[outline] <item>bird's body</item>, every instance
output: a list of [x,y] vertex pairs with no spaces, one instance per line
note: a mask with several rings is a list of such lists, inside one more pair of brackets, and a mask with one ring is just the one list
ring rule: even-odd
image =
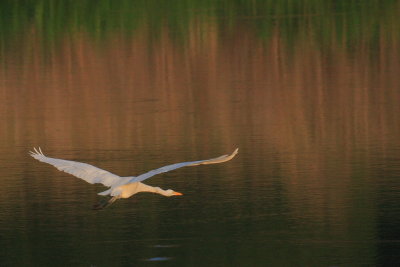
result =
[[139,192],[150,192],[160,194],[166,196],[176,196],[183,195],[170,189],[164,190],[160,188],[147,185],[141,182],[157,174],[170,171],[176,169],[187,166],[193,166],[205,164],[213,164],[225,162],[231,160],[238,152],[238,148],[230,155],[224,155],[216,158],[205,160],[178,163],[166,166],[156,169],[135,177],[136,176],[121,177],[96,167],[89,164],[66,160],[47,157],[43,153],[39,147],[38,151],[35,147],[34,152],[30,152],[31,156],[38,160],[55,166],[57,169],[73,175],[86,181],[91,184],[100,183],[110,188],[97,194],[104,196],[110,195],[112,197],[110,200],[100,202],[95,208],[100,209],[109,205],[119,198],[128,198]]
[[148,192],[157,193],[166,196],[181,195],[181,193],[176,192],[170,189],[166,190],[160,189],[162,188],[150,186],[140,182],[134,182],[132,183],[126,184],[112,188],[103,192],[99,193],[99,195],[109,195],[115,197],[124,198],[128,198],[137,193],[142,192]]

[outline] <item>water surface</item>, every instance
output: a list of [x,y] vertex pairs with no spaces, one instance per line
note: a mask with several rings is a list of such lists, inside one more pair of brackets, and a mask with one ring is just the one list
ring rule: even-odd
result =
[[[18,23],[5,20],[3,25],[13,25],[2,33],[0,73],[0,165],[2,169],[0,195],[0,266],[151,266],[155,265],[190,266],[392,266],[400,262],[400,207],[400,77],[398,19],[393,12],[399,3],[351,5],[300,7],[288,5],[273,9],[261,8],[259,1],[252,1],[254,6],[241,6],[238,1],[219,1],[227,6],[196,3],[166,7],[165,14],[157,16],[159,7],[145,6],[100,5],[91,9],[87,5],[58,8],[43,1],[41,5],[17,8]],[[223,164],[184,168],[148,179],[148,184],[185,193],[182,197],[169,198],[144,193],[127,200],[120,200],[104,211],[92,211],[91,206],[101,198],[95,194],[104,190],[102,185],[91,185],[30,158],[26,152],[39,145],[48,156],[90,163],[122,176],[136,175],[161,166],[183,161],[205,159],[229,153],[239,146],[240,152],[234,160]],[[379,10],[379,16],[370,10]]]

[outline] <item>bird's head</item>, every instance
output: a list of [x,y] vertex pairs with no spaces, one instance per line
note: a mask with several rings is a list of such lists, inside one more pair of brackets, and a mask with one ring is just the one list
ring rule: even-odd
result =
[[180,196],[184,194],[177,192],[170,189],[168,189],[167,191],[166,189],[167,196]]

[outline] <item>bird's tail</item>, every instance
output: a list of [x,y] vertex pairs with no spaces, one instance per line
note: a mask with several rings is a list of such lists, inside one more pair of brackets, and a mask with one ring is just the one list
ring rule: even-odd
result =
[[103,209],[107,207],[116,201],[118,198],[119,197],[115,196],[109,199],[103,199],[97,203],[98,204],[93,205],[93,209],[95,210],[99,210]]
[[105,196],[110,194],[112,190],[111,189],[111,188],[107,190],[99,193],[97,194],[100,195]]

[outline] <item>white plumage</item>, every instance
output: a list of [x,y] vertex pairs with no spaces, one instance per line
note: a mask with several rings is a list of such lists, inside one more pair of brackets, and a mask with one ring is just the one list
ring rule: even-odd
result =
[[134,176],[122,177],[88,164],[67,160],[52,158],[45,156],[40,148],[34,148],[34,152],[30,152],[31,156],[40,161],[53,165],[59,170],[73,175],[86,181],[91,184],[100,183],[110,188],[107,190],[99,193],[99,195],[109,195],[113,197],[108,201],[100,203],[94,207],[98,209],[103,208],[112,203],[119,198],[127,198],[139,192],[151,192],[161,194],[165,196],[183,195],[170,189],[164,190],[158,187],[154,187],[141,183],[143,181],[155,175],[187,166],[193,166],[205,164],[213,164],[225,162],[231,160],[238,152],[238,148],[231,155],[224,155],[213,159],[185,162],[169,165],[156,169],[135,177]]

